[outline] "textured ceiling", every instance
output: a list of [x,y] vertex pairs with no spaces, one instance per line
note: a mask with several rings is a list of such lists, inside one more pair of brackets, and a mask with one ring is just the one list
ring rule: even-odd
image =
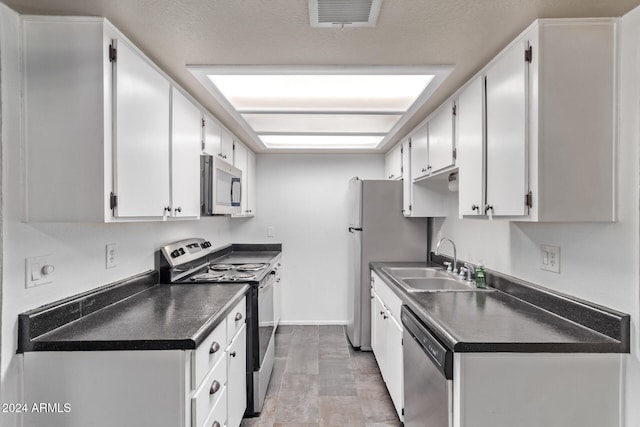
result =
[[384,0],[376,28],[312,28],[309,23],[308,0],[6,0],[5,4],[22,14],[35,14],[105,16],[162,68],[223,122],[226,126],[255,150],[260,151],[243,131],[186,68],[186,64],[241,65],[424,65],[455,64],[454,70],[431,98],[399,132],[397,137],[403,137],[536,18],[600,17],[621,16],[640,4],[640,0]]

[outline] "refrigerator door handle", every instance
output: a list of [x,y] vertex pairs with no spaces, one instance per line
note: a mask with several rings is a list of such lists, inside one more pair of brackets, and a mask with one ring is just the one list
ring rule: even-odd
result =
[[348,231],[351,233],[353,233],[355,231],[362,231],[362,228],[354,227],[348,227]]

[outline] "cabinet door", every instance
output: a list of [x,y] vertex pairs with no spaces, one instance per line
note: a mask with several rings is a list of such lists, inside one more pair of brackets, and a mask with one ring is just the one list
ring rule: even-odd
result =
[[226,129],[222,128],[221,131],[220,151],[216,154],[227,162],[232,163],[233,161],[233,144],[234,142],[233,137]]
[[397,323],[393,317],[389,317],[386,321],[386,377],[385,379],[388,390],[400,419],[402,420],[403,398],[404,385],[403,376],[403,331],[401,326]]
[[397,144],[385,157],[385,179],[393,180],[402,179],[402,144]]
[[528,71],[528,64],[523,57],[527,42],[523,41],[510,48],[488,68],[486,76],[487,175],[486,210],[494,215],[520,216],[528,214],[525,203],[525,195],[527,191],[527,155],[526,114]]
[[235,143],[235,146],[233,151],[234,157],[233,165],[238,168],[242,171],[241,177],[242,181],[241,182],[242,187],[241,190],[241,205],[240,216],[246,215],[248,210],[247,204],[248,182],[247,166],[248,160],[248,149],[243,145],[239,143]]
[[456,135],[457,145],[457,162],[459,169],[459,215],[473,215],[484,214],[484,198],[485,172],[484,127],[484,101],[484,77],[477,77],[459,96],[457,107],[457,131]]
[[228,353],[228,383],[227,387],[228,393],[228,402],[227,427],[239,427],[247,405],[246,396],[246,325],[243,325],[238,332],[230,345]]
[[169,150],[169,112],[170,84],[160,73],[125,43],[121,41],[117,46],[118,56],[114,66],[115,137],[114,172],[115,189],[118,198],[115,213],[116,217],[162,217],[170,203]]
[[402,211],[404,216],[412,216],[412,191],[413,185],[411,171],[411,140],[409,139],[402,142],[403,147],[402,154],[403,176],[403,207]]
[[257,187],[256,170],[256,156],[251,150],[248,153],[247,169],[247,173],[248,177],[246,185],[245,185],[247,197],[247,213],[251,216],[255,215],[257,201],[256,200]]
[[424,125],[417,129],[411,138],[411,174],[412,180],[428,174],[428,125]]
[[428,168],[431,173],[453,165],[454,163],[453,153],[454,123],[453,108],[454,104],[451,102],[445,105],[428,123],[429,130],[428,134],[429,138],[428,151]]
[[374,303],[374,308],[372,312],[372,324],[374,324],[373,328],[375,331],[375,337],[372,337],[376,344],[376,348],[372,348],[383,378],[385,377],[386,355],[386,323],[388,316],[385,308],[379,297],[375,294]]
[[200,144],[201,132],[201,119],[200,110],[181,93],[173,87],[172,95],[171,184],[171,204],[173,217],[198,217],[200,210],[200,182],[199,165],[201,148]]
[[216,156],[220,151],[221,135],[222,129],[220,125],[211,117],[205,113],[204,118],[204,126],[203,137],[204,147],[203,151],[207,154]]

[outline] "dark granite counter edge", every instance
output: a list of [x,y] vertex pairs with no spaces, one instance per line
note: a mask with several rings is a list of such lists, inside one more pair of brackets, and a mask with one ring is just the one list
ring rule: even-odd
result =
[[[457,352],[516,352],[539,353],[581,352],[598,353],[629,353],[629,339],[625,342],[603,333],[603,335],[615,342],[589,343],[470,343],[457,341],[429,315],[429,313],[413,300],[412,296],[401,287],[396,278],[385,272],[382,268],[397,263],[372,262],[369,267],[378,274],[390,287],[395,294],[413,311],[419,316],[431,331],[448,347]],[[406,265],[425,266],[424,262],[409,263],[400,263]],[[438,266],[437,262],[430,265]]]
[[198,330],[191,338],[195,344],[194,348],[201,344],[204,340],[216,327],[224,317],[228,315],[239,301],[246,295],[251,286],[247,284],[240,289],[234,296],[230,298],[228,302],[205,323]]
[[[486,284],[514,297],[548,311],[568,320],[610,337],[621,342],[625,353],[630,352],[630,315],[587,301],[546,288],[490,269],[486,269]],[[445,261],[452,261],[451,257],[430,253],[430,259],[432,263],[440,265]],[[458,260],[459,265],[465,261]]]

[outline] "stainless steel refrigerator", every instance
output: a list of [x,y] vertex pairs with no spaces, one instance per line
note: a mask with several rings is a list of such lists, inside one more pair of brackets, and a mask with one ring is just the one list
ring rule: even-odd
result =
[[380,180],[362,180],[353,177],[349,182],[350,222],[348,229],[350,236],[349,282],[348,303],[349,313],[347,329],[347,335],[353,347],[371,351],[371,317],[370,308],[371,286],[369,262],[418,261],[425,261],[427,256],[427,218],[405,218],[402,213],[402,181]]

